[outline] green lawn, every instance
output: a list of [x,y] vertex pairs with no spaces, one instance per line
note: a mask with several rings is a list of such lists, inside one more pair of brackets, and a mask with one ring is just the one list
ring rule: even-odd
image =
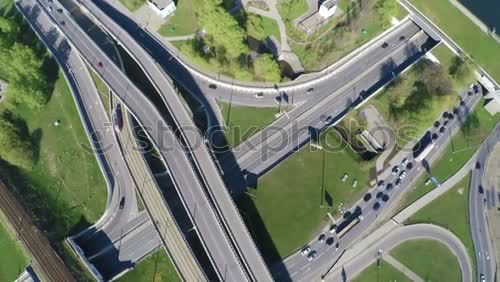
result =
[[[470,174],[465,177],[451,189],[441,196],[416,213],[407,220],[404,224],[425,223],[432,223],[447,228],[456,235],[457,235],[467,248],[472,261],[474,258],[474,248],[470,233],[470,227],[468,221],[468,195],[470,179]],[[454,211],[451,213],[448,211]]]
[[151,281],[158,282],[170,282],[181,281],[172,263],[164,251],[162,249],[157,251],[150,256],[146,259],[140,262],[135,268],[117,280],[123,282]]
[[24,269],[28,265],[29,261],[23,251],[22,247],[19,242],[18,244],[12,234],[9,233],[3,222],[0,222],[0,281],[14,281]]
[[[269,262],[285,257],[308,241],[327,219],[326,213],[330,211],[334,216],[338,213],[338,208],[340,204],[348,207],[362,196],[371,177],[372,163],[362,163],[354,152],[339,140],[335,131],[331,131],[323,136],[321,143],[326,150],[317,150],[307,145],[260,179],[255,190],[251,189],[237,201],[242,214],[258,245],[265,258]],[[346,182],[340,181],[345,173],[349,174]],[[354,179],[358,181],[357,186],[353,188]]]
[[[489,134],[496,124],[500,119],[500,113],[492,117],[480,104],[470,116],[466,122],[466,126],[453,137],[451,142],[447,146],[440,159],[434,162],[430,169],[431,173],[438,181],[443,182],[456,173],[470,158],[476,151],[481,143]],[[403,207],[407,206],[435,187],[432,183],[425,187],[424,182],[430,176],[426,175],[419,180],[416,185],[405,197],[403,201]]]
[[281,40],[279,27],[276,21],[273,19],[266,17],[262,17],[264,31],[267,36],[273,36],[280,42]]
[[385,260],[380,260],[380,267],[375,263],[371,265],[364,270],[358,275],[354,277],[353,282],[385,282],[394,281],[401,282],[412,281],[408,277],[395,268],[390,264],[384,261]]
[[134,11],[139,9],[142,5],[146,4],[146,0],[120,0],[121,3],[131,11]]
[[462,48],[472,57],[474,61],[482,66],[496,81],[500,81],[500,64],[498,64],[500,49],[500,44],[486,34],[468,18],[456,8],[448,0],[410,0],[416,7],[436,24]]
[[[107,191],[103,177],[93,154],[84,150],[90,146],[77,111],[71,94],[62,74],[59,74],[54,91],[48,104],[38,111],[31,110],[21,105],[14,106],[6,104],[1,106],[1,110],[9,110],[25,120],[27,128],[31,132],[36,151],[36,163],[32,172],[26,172],[7,165],[2,165],[2,170],[9,175],[9,182],[17,196],[36,216],[35,220],[42,226],[51,240],[58,241],[97,220],[103,214],[107,198]],[[60,119],[60,125],[56,127],[53,122]]]
[[178,0],[176,6],[176,10],[173,16],[170,17],[167,22],[162,25],[158,31],[161,35],[167,37],[172,36],[176,36],[189,35],[194,33],[198,28],[198,21],[195,12],[195,5],[197,0]]
[[275,119],[275,115],[277,112],[277,108],[257,108],[233,105],[230,108],[228,103],[220,103],[222,114],[227,127],[225,134],[229,145],[233,148],[235,147],[260,130],[271,123]]
[[278,9],[281,16],[284,21],[291,21],[300,16],[304,14],[308,9],[308,5],[306,0],[281,0],[279,1],[278,2]]
[[439,242],[431,240],[411,240],[403,243],[392,250],[391,255],[396,259],[422,278],[425,281],[461,281],[461,274],[458,262],[456,258],[448,248],[443,244]]

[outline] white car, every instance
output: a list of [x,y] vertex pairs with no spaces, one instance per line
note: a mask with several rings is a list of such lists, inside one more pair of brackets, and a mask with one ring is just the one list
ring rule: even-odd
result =
[[313,260],[317,257],[317,253],[316,251],[312,251],[307,257],[308,261],[312,261]]
[[392,175],[395,175],[400,171],[399,166],[394,166],[392,170]]
[[307,246],[303,249],[302,249],[301,253],[303,256],[307,256],[311,251],[311,248],[308,246]]
[[262,92],[257,92],[259,93],[255,94],[255,97],[258,99],[262,99],[264,97],[264,93]]
[[407,173],[406,172],[404,169],[400,174],[399,176],[399,180],[400,178],[401,180],[405,178]]
[[403,167],[407,167],[406,166],[409,162],[409,160],[410,159],[406,158],[404,160],[403,158],[402,165]]

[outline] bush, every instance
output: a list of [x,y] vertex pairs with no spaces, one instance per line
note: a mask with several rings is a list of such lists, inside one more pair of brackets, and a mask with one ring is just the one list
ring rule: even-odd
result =
[[281,74],[279,66],[277,62],[273,59],[272,55],[268,54],[263,55],[259,56],[254,60],[254,67],[255,73],[257,77],[264,81],[271,82],[279,82],[281,78]]
[[378,0],[377,4],[376,5],[376,11],[382,22],[385,27],[390,26],[391,22],[391,18],[397,14],[398,10],[398,4],[396,0]]
[[467,59],[463,59],[459,56],[455,56],[452,61],[452,63],[449,69],[449,73],[452,77],[458,81],[468,81],[472,80],[473,76],[474,73],[469,60]]
[[34,160],[34,155],[33,146],[28,131],[19,126],[20,122],[14,119],[8,114],[5,113],[0,116],[0,157],[11,164],[28,170],[32,168]]

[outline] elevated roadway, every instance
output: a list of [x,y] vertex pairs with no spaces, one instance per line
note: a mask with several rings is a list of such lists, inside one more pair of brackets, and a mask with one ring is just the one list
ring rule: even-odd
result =
[[[224,230],[219,218],[214,212],[211,204],[202,185],[181,145],[170,129],[163,123],[163,117],[152,103],[135,86],[108,57],[103,54],[95,44],[73,21],[66,11],[51,14],[55,23],[70,40],[72,45],[103,79],[118,97],[123,102],[138,121],[146,127],[152,129],[149,135],[161,154],[174,180],[174,185],[183,199],[185,207],[189,212],[196,226],[195,230],[201,238],[214,264],[218,274],[223,279],[242,281],[249,279],[247,271],[242,266],[232,246],[233,242],[227,238],[228,234]],[[27,11],[34,9],[34,14],[41,12],[34,1],[21,1]],[[44,3],[47,14],[50,2]],[[230,222],[234,226],[238,227],[238,223]],[[253,255],[248,251],[244,256]],[[196,209],[204,211],[196,213]],[[221,193],[228,193],[226,190]],[[245,238],[238,238],[239,241]],[[251,240],[247,232],[248,239]]]

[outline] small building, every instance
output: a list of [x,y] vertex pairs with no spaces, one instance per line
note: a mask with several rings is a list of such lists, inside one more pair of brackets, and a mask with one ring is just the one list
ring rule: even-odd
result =
[[318,28],[325,24],[329,22],[329,19],[336,15],[337,9],[337,0],[325,0],[319,7],[318,11],[301,21],[298,25],[307,33],[311,33]]
[[176,9],[176,8],[175,4],[173,0],[148,0],[148,5],[162,18],[164,18],[172,14]]
[[496,115],[494,114],[500,113],[500,90],[498,90],[485,96],[486,103],[484,107],[491,115]]
[[318,12],[324,19],[326,19],[334,15],[337,9],[337,0],[325,0],[321,5]]

